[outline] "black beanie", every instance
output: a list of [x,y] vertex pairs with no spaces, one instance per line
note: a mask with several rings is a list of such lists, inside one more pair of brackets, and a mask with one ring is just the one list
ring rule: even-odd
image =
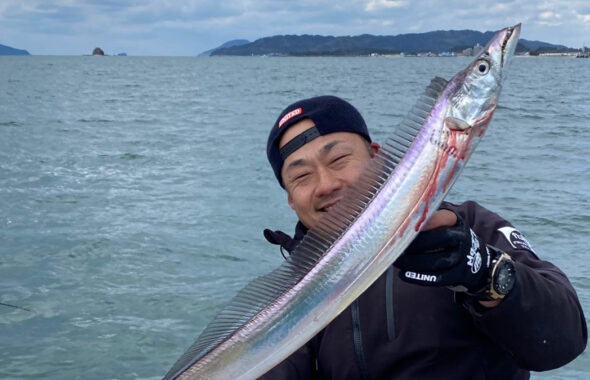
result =
[[[267,144],[267,156],[277,179],[282,187],[284,187],[281,176],[281,171],[286,157],[300,147],[317,137],[336,132],[349,132],[359,134],[369,142],[371,141],[366,124],[358,110],[349,103],[344,100],[334,96],[320,96],[299,101],[285,108],[279,116],[270,132]],[[303,119],[311,119],[316,126],[296,137],[281,150],[279,150],[279,143],[282,136],[288,128]]]

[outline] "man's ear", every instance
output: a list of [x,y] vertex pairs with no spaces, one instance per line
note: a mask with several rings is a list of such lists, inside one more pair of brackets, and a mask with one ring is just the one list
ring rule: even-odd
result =
[[370,145],[370,150],[372,159],[376,154],[377,154],[380,149],[380,145],[378,143],[374,142],[373,141]]
[[293,201],[292,197],[289,192],[287,192],[288,198],[288,203],[290,207],[294,210],[295,210],[293,205]]

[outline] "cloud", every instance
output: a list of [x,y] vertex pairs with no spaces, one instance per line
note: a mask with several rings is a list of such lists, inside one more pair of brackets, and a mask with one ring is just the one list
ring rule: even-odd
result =
[[365,11],[370,12],[378,11],[385,9],[405,7],[408,3],[405,1],[381,0],[370,0],[365,7]]
[[542,12],[539,16],[540,19],[545,20],[559,19],[562,17],[558,14],[550,11],[544,11],[546,12]]
[[539,21],[537,22],[541,25],[552,26],[557,26],[561,24],[561,14],[550,11],[543,11],[545,12],[541,12],[538,16]]

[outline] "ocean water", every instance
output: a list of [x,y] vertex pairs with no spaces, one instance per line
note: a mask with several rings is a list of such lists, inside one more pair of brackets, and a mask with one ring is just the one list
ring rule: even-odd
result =
[[[261,232],[265,227],[292,232],[296,220],[265,159],[266,134],[283,107],[299,98],[322,94],[336,94],[354,103],[367,120],[375,140],[382,141],[403,118],[433,76],[449,78],[468,63],[468,58],[292,58],[52,57],[0,57],[0,302],[20,307],[0,306],[0,379],[160,379],[216,313],[247,281],[280,265],[282,258],[278,250],[265,242]],[[447,199],[453,201],[476,200],[510,220],[529,238],[539,256],[558,265],[569,277],[578,292],[588,320],[590,313],[590,100],[590,60],[549,58],[520,58],[513,61],[499,106],[486,136]],[[590,370],[590,355],[586,352],[564,368],[532,375],[537,379],[586,379]]]

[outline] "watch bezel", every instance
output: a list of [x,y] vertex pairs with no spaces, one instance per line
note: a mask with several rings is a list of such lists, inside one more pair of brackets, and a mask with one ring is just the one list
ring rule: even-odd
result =
[[[509,294],[513,287],[515,282],[514,260],[507,254],[503,252],[498,258],[494,260],[491,275],[491,282],[489,290],[490,296],[493,300],[503,299]],[[498,278],[502,270],[507,272],[509,283],[505,284],[498,284]]]

